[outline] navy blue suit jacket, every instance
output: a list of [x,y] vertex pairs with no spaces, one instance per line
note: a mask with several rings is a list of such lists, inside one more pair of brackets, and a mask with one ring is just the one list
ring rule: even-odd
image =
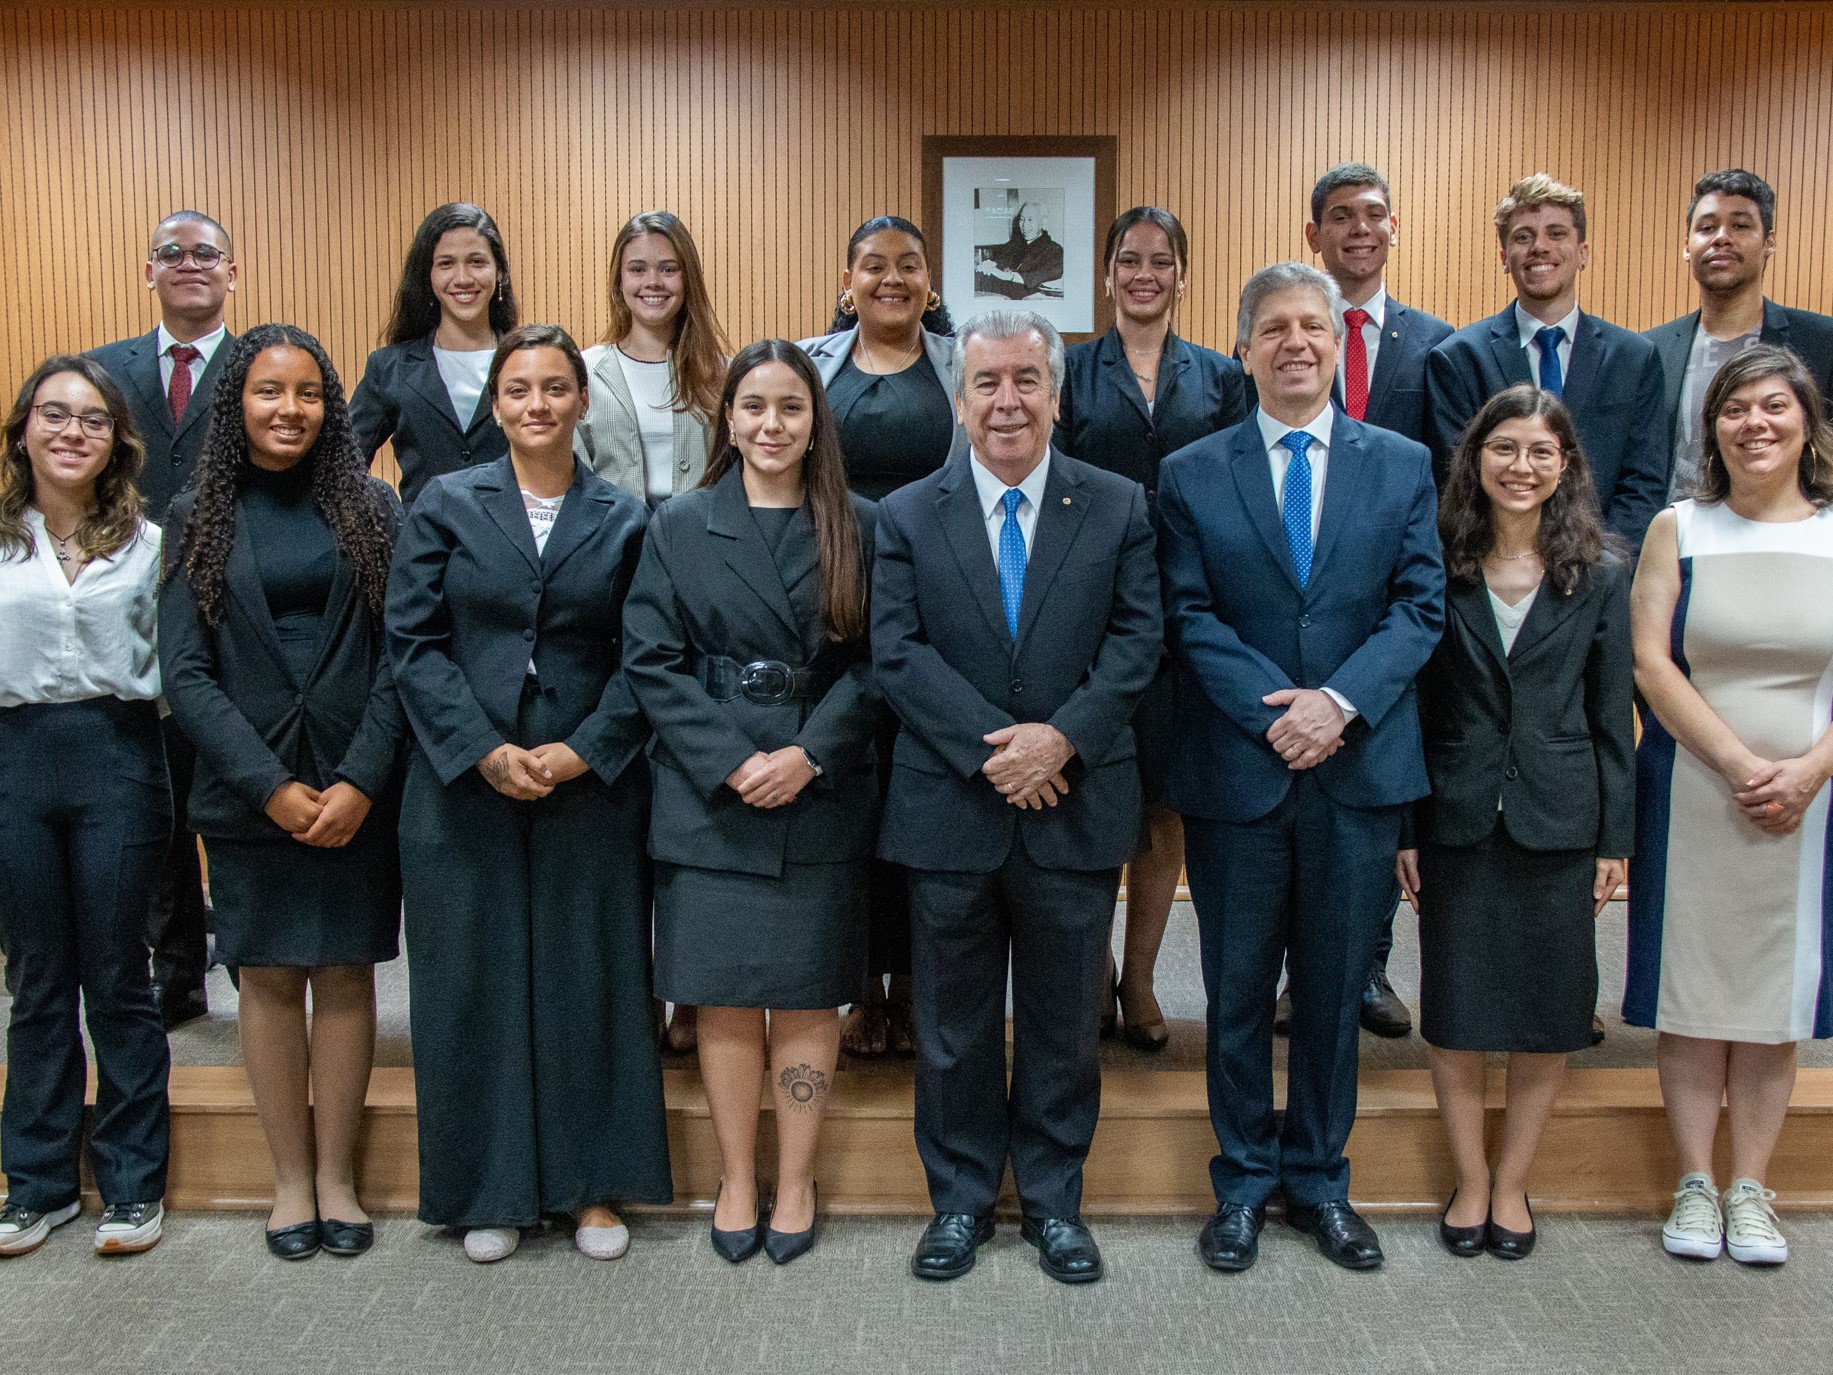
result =
[[226,333],[197,382],[183,415],[175,426],[161,377],[158,347],[158,329],[147,334],[102,345],[86,355],[102,366],[123,391],[147,451],[138,484],[145,500],[147,519],[164,524],[171,502],[190,485],[193,465],[206,437],[215,387],[236,336]]
[[[1161,657],[1162,631],[1152,532],[1140,484],[1053,452],[1029,555],[1016,639],[1007,628],[994,558],[966,452],[935,472],[892,493],[880,503],[872,597],[873,656],[880,689],[901,721],[878,851],[883,859],[927,870],[988,873],[1002,865],[1017,840],[1038,866],[1085,871],[1120,867],[1133,849],[1142,803],[1130,718]],[[982,736],[1017,722],[1049,722],[1077,751],[1064,772],[1071,790],[1054,808],[1026,809],[1009,804],[979,770],[992,753]]]
[[1413,683],[1444,629],[1445,581],[1436,527],[1436,493],[1425,447],[1335,411],[1311,578],[1301,590],[1288,547],[1256,417],[1168,456],[1161,470],[1160,535],[1167,641],[1180,668],[1175,756],[1168,784],[1169,804],[1182,815],[1238,823],[1259,819],[1281,802],[1297,776],[1264,738],[1285,709],[1262,704],[1262,696],[1287,688],[1333,688],[1358,709],[1341,750],[1314,769],[1320,788],[1338,804],[1368,808],[1410,803],[1428,791]]
[[[1428,443],[1429,419],[1426,395],[1427,358],[1431,350],[1454,332],[1454,327],[1445,321],[1388,297],[1364,423],[1386,429],[1420,443]],[[1344,404],[1340,383],[1332,385],[1332,399],[1340,409]]]
[[[1654,514],[1666,504],[1673,457],[1668,424],[1663,408],[1663,367],[1653,344],[1641,336],[1581,312],[1563,387],[1563,398],[1591,468],[1605,525],[1637,549]],[[1430,353],[1428,379],[1435,471],[1441,483],[1464,430],[1489,398],[1511,385],[1536,382],[1527,353],[1520,345],[1513,304],[1498,314],[1458,330]]]
[[[1785,307],[1765,298],[1761,342],[1789,348],[1804,360],[1825,397],[1833,396],[1833,317],[1795,308]],[[1700,316],[1698,310],[1647,331],[1643,337],[1655,345],[1664,371],[1663,415],[1666,421],[1669,451],[1673,448],[1687,363]]]

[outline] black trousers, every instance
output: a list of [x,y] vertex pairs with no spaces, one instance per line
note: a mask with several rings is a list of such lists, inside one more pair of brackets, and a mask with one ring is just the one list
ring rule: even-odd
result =
[[152,947],[153,977],[168,998],[189,990],[203,988],[208,965],[207,914],[204,898],[197,836],[185,820],[196,760],[195,747],[170,716],[160,722],[170,776],[173,814],[175,822],[146,914],[148,940]]
[[96,1057],[98,1083],[90,1146],[95,1179],[105,1203],[158,1201],[165,1192],[169,1129],[167,1040],[151,991],[145,925],[148,898],[170,839],[171,803],[156,706],[108,697],[69,703],[21,705],[0,710],[0,930],[13,1002],[8,1030],[8,1071],[0,1123],[0,1160],[13,1202],[33,1211],[53,1210],[77,1199],[87,1069],[79,1024],[79,995]]
[[[1099,1028],[1109,934],[1118,887],[1119,870],[1075,871],[1040,868],[1029,859],[1020,840],[999,868],[986,874],[910,870],[916,1046],[915,1135],[935,1211],[987,1215],[994,1208],[1008,1155],[1023,1210],[1034,1217],[1068,1217],[1080,1214],[1083,1168],[1098,1118],[1100,1095]],[[1005,1053],[1005,1000],[1008,959],[1011,967],[1014,1014],[1012,1074],[1008,1092]]]
[[[1199,924],[1202,967],[1208,1001],[1206,1056],[1210,1113],[1220,1149],[1210,1168],[1217,1201],[1258,1207],[1279,1187],[1289,1200],[1309,1204],[1348,1199],[1349,1167],[1343,1151],[1355,1118],[1360,997],[1388,905],[1400,824],[1400,808],[1356,809],[1336,804],[1304,773],[1270,815],[1240,825],[1186,816],[1186,864]],[[1273,1012],[1282,957],[1289,967],[1293,1009],[1284,1124],[1276,1129],[1272,1073]]]

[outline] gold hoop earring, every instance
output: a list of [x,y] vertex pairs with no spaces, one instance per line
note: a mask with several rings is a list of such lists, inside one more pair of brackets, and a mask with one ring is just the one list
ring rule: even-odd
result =
[[932,288],[928,293],[925,302],[925,313],[933,313],[942,307],[943,301],[939,294]]
[[841,293],[838,302],[838,307],[843,314],[850,316],[856,315],[857,311],[852,291],[849,287]]

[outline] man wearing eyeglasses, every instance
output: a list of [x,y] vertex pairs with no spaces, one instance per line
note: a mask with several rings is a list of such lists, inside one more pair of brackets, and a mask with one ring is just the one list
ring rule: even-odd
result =
[[[140,481],[148,519],[163,525],[172,499],[189,484],[193,463],[204,442],[214,389],[231,339],[224,322],[224,306],[238,274],[231,238],[219,223],[198,211],[182,210],[166,216],[152,232],[145,269],[146,286],[158,298],[161,320],[151,333],[102,345],[89,354],[113,376],[125,395],[147,450]],[[162,718],[178,822],[149,916],[155,986],[168,1029],[208,1012],[203,980],[208,964],[204,902],[196,836],[183,821],[195,756],[193,748],[166,716]]]

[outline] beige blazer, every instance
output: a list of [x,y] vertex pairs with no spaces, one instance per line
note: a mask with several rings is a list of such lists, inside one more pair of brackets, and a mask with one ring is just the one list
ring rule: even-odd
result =
[[[645,467],[635,404],[619,363],[615,346],[598,344],[582,351],[588,371],[588,411],[575,430],[574,447],[577,456],[596,474],[638,498],[646,500]],[[710,431],[693,412],[675,411],[673,418],[672,496],[697,487],[706,466]]]

